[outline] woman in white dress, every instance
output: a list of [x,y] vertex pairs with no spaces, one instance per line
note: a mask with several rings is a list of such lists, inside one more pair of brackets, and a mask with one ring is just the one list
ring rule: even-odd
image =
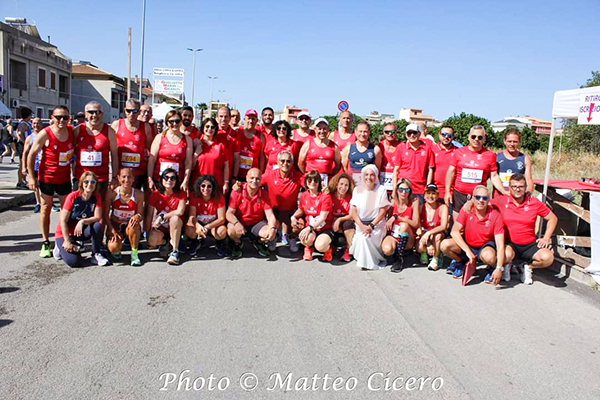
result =
[[391,204],[388,199],[386,189],[379,182],[379,171],[375,165],[367,165],[360,170],[363,184],[353,190],[350,213],[356,225],[356,232],[354,236],[350,252],[357,261],[357,265],[365,269],[379,269],[386,266],[386,259],[382,254],[381,245],[386,233],[386,213]]

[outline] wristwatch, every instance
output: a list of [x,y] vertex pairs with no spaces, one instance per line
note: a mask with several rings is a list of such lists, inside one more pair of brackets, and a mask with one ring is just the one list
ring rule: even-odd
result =
[[496,269],[500,269],[501,272],[504,272],[505,271],[505,267],[503,266],[496,266]]

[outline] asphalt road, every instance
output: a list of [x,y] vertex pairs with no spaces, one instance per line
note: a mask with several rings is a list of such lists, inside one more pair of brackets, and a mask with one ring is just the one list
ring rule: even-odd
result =
[[216,259],[210,248],[197,259],[172,268],[152,253],[142,252],[143,268],[120,265],[71,269],[52,259],[40,260],[37,216],[32,214],[30,205],[0,214],[0,399],[310,398],[349,398],[600,399],[600,341],[600,295],[585,287],[536,273],[534,286],[522,286],[515,276],[511,284],[496,288],[481,283],[483,275],[465,287],[444,273],[414,267],[394,275],[387,270],[364,272],[351,263],[344,266],[300,261],[281,248],[271,260],[258,259],[246,246],[246,257],[236,261]]

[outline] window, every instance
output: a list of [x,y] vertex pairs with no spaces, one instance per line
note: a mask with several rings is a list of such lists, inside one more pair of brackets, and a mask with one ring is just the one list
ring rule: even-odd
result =
[[119,93],[113,90],[111,93],[111,107],[114,108],[119,108]]
[[69,89],[69,79],[68,77],[63,75],[59,75],[59,97],[68,99],[70,90]]
[[38,68],[38,87],[41,88],[46,88],[46,70],[42,68]]
[[27,79],[26,64],[15,60],[10,60],[10,84],[11,88],[19,89],[23,90],[27,90]]
[[56,90],[56,72],[52,71],[50,73],[50,89],[52,90]]
[[40,118],[44,118],[44,109],[41,107],[37,107],[36,110],[36,117]]

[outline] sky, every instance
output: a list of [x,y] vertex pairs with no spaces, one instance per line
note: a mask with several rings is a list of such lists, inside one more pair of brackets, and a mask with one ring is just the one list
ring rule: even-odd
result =
[[[311,1],[171,1],[147,0],[144,69],[144,77],[151,77],[152,67],[184,68],[186,99],[191,102],[193,58],[188,48],[202,48],[196,59],[195,103],[208,102],[211,95],[211,81],[207,76],[215,76],[212,99],[227,101],[240,110],[269,106],[279,111],[287,104],[309,109],[313,116],[336,115],[338,102],[346,99],[352,112],[362,116],[373,111],[397,116],[401,108],[416,108],[440,120],[465,111],[495,121],[507,116],[528,115],[550,120],[554,91],[580,87],[591,75],[591,70],[600,70],[600,54],[595,27],[600,10],[600,0],[559,1],[553,0],[455,1]],[[62,1],[0,0],[0,17],[23,17],[35,22],[42,37],[47,38],[73,61],[85,60],[118,76],[127,75],[127,28],[132,27],[132,75],[140,74],[142,0]]]

